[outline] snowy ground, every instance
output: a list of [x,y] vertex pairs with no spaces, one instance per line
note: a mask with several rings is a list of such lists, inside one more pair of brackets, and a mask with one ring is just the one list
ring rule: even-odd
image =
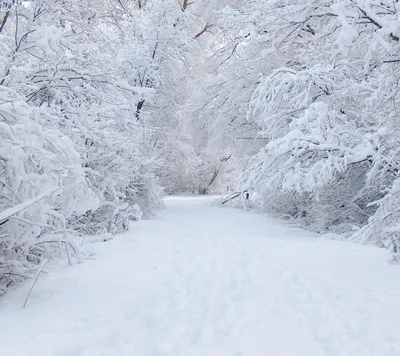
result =
[[160,213],[156,219],[134,224],[132,230],[112,241],[93,245],[98,259],[58,270],[40,279],[34,289],[26,310],[21,309],[28,286],[19,288],[0,300],[0,356],[230,356],[373,356],[400,355],[399,323],[400,319],[400,267],[386,264],[387,252],[376,248],[325,239],[304,231],[287,227],[280,223],[255,214],[227,208],[223,209],[209,205],[206,198],[169,198],[167,202],[168,208]]

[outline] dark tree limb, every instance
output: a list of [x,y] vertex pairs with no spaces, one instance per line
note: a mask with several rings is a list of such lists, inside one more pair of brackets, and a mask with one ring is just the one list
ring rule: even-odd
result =
[[[365,10],[359,7],[360,12],[362,13],[364,18],[370,21],[370,23],[371,23],[377,27],[377,28],[382,29],[383,26],[375,20],[369,16]],[[400,38],[392,32],[390,35],[391,39],[398,42],[399,40],[400,42]]]
[[209,30],[209,29],[214,26],[213,25],[208,23],[207,22],[203,29],[199,33],[194,36],[194,39],[197,39],[205,33],[210,31]]

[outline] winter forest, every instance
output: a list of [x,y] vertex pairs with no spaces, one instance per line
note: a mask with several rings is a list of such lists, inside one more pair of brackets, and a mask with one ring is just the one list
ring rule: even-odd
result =
[[62,254],[79,258],[80,242],[91,237],[113,235],[128,229],[130,222],[150,218],[163,206],[162,197],[169,194],[222,195],[222,204],[255,210],[319,233],[339,234],[348,240],[388,248],[396,263],[400,241],[400,2],[389,0],[87,0],[0,0],[0,295],[32,275],[43,260],[57,258]]

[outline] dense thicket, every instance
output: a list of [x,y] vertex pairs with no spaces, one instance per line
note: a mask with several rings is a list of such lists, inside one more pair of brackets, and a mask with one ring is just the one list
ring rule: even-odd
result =
[[[340,0],[280,1],[259,0],[253,1],[223,3],[214,16],[216,36],[213,41],[206,44],[208,55],[204,59],[200,71],[208,73],[195,92],[196,99],[186,107],[193,117],[193,127],[202,132],[198,137],[207,156],[216,164],[226,152],[233,156],[229,167],[237,178],[235,189],[250,192],[253,205],[258,205],[263,211],[299,222],[310,229],[321,232],[345,232],[354,240],[385,245],[397,253],[400,241],[399,228],[399,108],[400,54],[399,3],[395,1],[357,0]],[[227,184],[232,177],[229,173],[224,179]],[[215,158],[216,146],[221,153]]]
[[[150,216],[162,205],[160,181],[169,183],[177,165],[167,152],[179,152],[185,142],[177,128],[177,98],[183,89],[181,84],[186,68],[184,64],[185,55],[192,40],[188,16],[176,2],[164,0],[133,1],[91,0],[74,1],[62,0],[38,0],[32,1],[0,0],[0,191],[0,292],[24,279],[33,267],[44,258],[54,255],[77,252],[74,237],[118,232],[127,229],[130,221]],[[187,150],[183,150],[179,164],[184,164]]]

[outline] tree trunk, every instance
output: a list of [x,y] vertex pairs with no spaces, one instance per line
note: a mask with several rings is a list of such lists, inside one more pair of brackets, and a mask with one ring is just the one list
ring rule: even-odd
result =
[[212,178],[211,179],[211,180],[208,185],[204,190],[203,188],[202,195],[206,195],[209,188],[214,182],[216,179],[219,173],[219,170],[216,170],[214,173]]

